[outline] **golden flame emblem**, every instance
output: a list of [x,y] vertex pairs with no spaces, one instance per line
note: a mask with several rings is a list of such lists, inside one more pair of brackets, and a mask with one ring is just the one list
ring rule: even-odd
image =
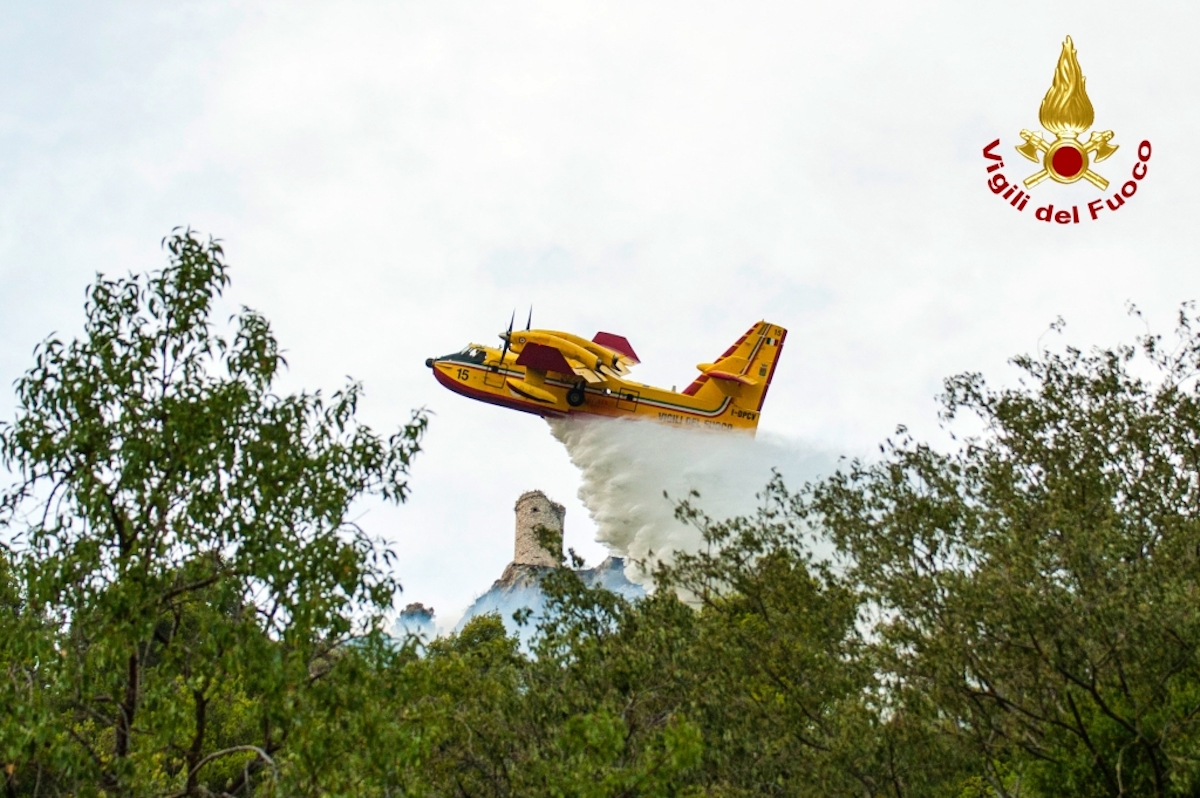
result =
[[1108,181],[1090,169],[1089,155],[1094,156],[1091,160],[1098,163],[1112,155],[1120,145],[1111,145],[1112,131],[1093,131],[1087,142],[1081,142],[1078,137],[1094,124],[1094,110],[1086,91],[1086,79],[1082,72],[1071,37],[1066,36],[1052,83],[1042,102],[1039,112],[1039,120],[1043,127],[1055,134],[1055,140],[1049,143],[1037,132],[1022,130],[1020,134],[1025,143],[1015,148],[1025,157],[1041,164],[1043,168],[1023,181],[1026,188],[1031,188],[1048,177],[1057,182],[1067,184],[1084,178],[1103,191],[1108,187]]

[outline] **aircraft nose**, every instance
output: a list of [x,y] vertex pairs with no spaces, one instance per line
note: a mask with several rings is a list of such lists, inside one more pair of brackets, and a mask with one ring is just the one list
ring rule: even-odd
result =
[[429,368],[433,368],[434,361],[432,358],[428,358],[425,362],[426,367]]

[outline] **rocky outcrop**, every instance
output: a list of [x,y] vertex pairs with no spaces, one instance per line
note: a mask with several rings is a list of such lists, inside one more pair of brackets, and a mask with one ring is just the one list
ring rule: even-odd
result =
[[[472,618],[489,613],[497,613],[510,633],[516,635],[526,643],[536,630],[536,624],[545,612],[545,597],[541,589],[541,579],[554,568],[520,564],[514,562],[507,566],[498,580],[468,608],[454,631],[458,631]],[[630,599],[640,598],[646,595],[643,587],[628,580],[624,572],[625,564],[622,558],[610,556],[595,567],[576,571],[586,586],[602,587]],[[520,627],[512,617],[520,609],[531,610],[530,622]]]

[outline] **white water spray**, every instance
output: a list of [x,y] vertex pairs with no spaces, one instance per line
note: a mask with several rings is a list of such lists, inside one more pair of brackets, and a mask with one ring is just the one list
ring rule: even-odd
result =
[[811,479],[833,472],[836,460],[828,454],[783,437],[760,433],[756,439],[745,434],[684,429],[632,419],[570,418],[548,420],[554,436],[566,446],[571,461],[581,470],[582,484],[578,494],[597,527],[597,540],[627,559],[627,578],[645,584],[650,576],[631,561],[645,561],[651,570],[656,560],[670,562],[674,552],[695,552],[704,544],[700,532],[674,518],[675,503],[693,490],[701,494],[694,504],[716,520],[753,513],[759,504],[757,496],[770,481],[772,469],[778,470],[789,487],[795,489]]

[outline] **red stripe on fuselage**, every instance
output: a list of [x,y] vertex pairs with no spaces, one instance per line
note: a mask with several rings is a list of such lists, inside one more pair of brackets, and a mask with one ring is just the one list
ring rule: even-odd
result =
[[435,366],[433,370],[435,377],[440,384],[452,391],[472,399],[544,417],[551,416],[562,416],[566,414],[531,402],[526,402],[487,391],[481,391],[470,387],[460,381],[454,379]]

